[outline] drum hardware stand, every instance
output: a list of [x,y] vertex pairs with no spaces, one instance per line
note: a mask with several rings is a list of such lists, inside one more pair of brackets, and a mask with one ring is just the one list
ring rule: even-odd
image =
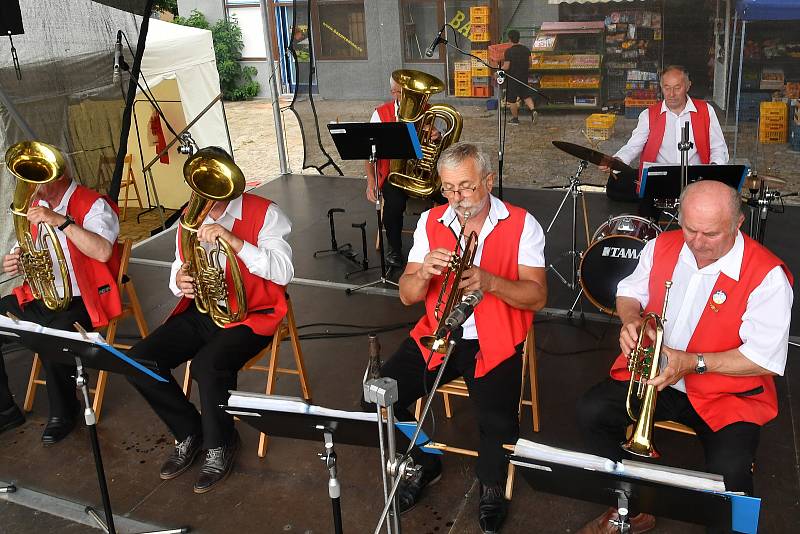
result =
[[0,486],[0,493],[12,493],[16,492],[17,489],[15,485],[11,484],[7,486]]
[[[405,454],[397,456],[394,434],[395,420],[393,406],[398,398],[398,389],[396,381],[390,378],[382,378],[369,380],[363,385],[365,402],[375,403],[378,416],[378,422],[385,504],[373,534],[379,534],[385,522],[387,534],[401,534],[396,496],[399,484],[403,479],[413,477],[421,467],[414,465],[410,453],[417,442],[434,397],[434,393],[439,386],[444,371],[455,346],[456,342],[450,339],[447,343],[447,350],[431,388]],[[388,451],[384,444],[384,433],[382,409],[386,410],[386,430]]]
[[[678,144],[678,149],[681,154],[680,170],[681,180],[681,194],[688,185],[688,152],[694,147],[694,143],[690,140],[689,131],[689,123],[687,120],[681,128],[681,140]],[[672,225],[678,221],[679,200],[675,200],[672,205],[664,208],[663,213],[669,217],[669,221],[666,225],[663,230],[667,231]]]
[[[577,201],[579,196],[581,199],[587,238],[587,243],[589,242],[588,229],[588,218],[584,195],[581,189],[581,176],[588,166],[587,160],[581,160],[574,175],[569,177],[569,186],[545,233],[549,233],[562,210],[568,198],[572,197],[571,240],[571,249],[563,255],[571,257],[571,269],[569,282],[558,270],[552,262],[546,267],[566,286],[573,291],[578,288],[577,272],[578,268],[578,259],[582,252],[577,249]],[[571,316],[583,292],[582,288],[570,309],[569,315]]]
[[[374,183],[375,203],[378,234],[378,248],[380,260],[380,271],[381,275],[379,279],[353,288],[348,288],[344,291],[349,295],[361,289],[378,285],[392,285],[399,288],[399,284],[388,279],[389,270],[386,265],[384,245],[383,228],[381,210],[382,193],[379,184],[379,178],[376,151],[376,147],[374,143],[371,147],[371,153],[369,161],[373,169]],[[364,236],[364,257],[366,261],[366,240]]]
[[797,192],[782,195],[778,190],[770,190],[765,181],[762,180],[759,188],[754,195],[751,189],[751,195],[746,202],[750,208],[749,233],[750,237],[762,244],[764,243],[766,230],[767,216],[770,211],[778,212],[772,205],[774,201],[781,201],[782,205],[782,198],[790,196],[798,196]]
[[[359,228],[361,232],[362,247],[363,255],[360,264],[361,265],[361,269],[349,272],[345,274],[345,279],[347,279],[352,275],[358,274],[370,270],[368,258],[367,240],[366,233],[366,221],[359,223],[352,223],[352,228]],[[357,254],[353,254],[353,261],[359,263],[356,259]]]
[[609,520],[610,523],[617,528],[620,534],[628,534],[632,532],[632,527],[629,519],[628,498],[627,493],[618,489],[614,491],[617,495],[617,506],[618,518]]
[[337,244],[334,217],[334,213],[345,213],[345,210],[341,208],[332,208],[328,210],[327,215],[329,219],[331,240],[331,249],[318,250],[314,252],[313,257],[316,258],[329,255],[329,253],[340,254],[347,259],[357,264],[360,264],[357,258],[357,254],[352,251],[352,247],[350,243],[346,243],[340,246]]

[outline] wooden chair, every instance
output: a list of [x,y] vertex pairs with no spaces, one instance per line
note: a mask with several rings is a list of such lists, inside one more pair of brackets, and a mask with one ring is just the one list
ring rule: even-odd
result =
[[[538,383],[535,338],[534,328],[532,324],[526,338],[523,350],[523,358],[520,400],[518,407],[518,417],[522,417],[522,407],[526,405],[531,407],[532,417],[532,424],[534,432],[538,432],[540,428],[540,416],[538,394]],[[468,390],[463,378],[458,378],[436,389],[436,393],[442,394],[447,418],[452,418],[452,411],[449,396],[453,395],[465,397],[469,396]],[[428,445],[449,452],[477,457],[479,453],[475,450],[458,448],[443,444],[434,444]],[[515,471],[513,464],[509,463],[505,491],[507,500],[512,498],[513,486]],[[422,407],[422,399],[418,399],[414,418],[420,418]],[[524,394],[526,379],[529,384],[530,390],[530,400],[524,399]],[[506,444],[507,447],[514,444]]]
[[133,187],[135,194],[135,199],[140,209],[143,209],[142,199],[132,169],[132,154],[126,154],[124,161],[124,165],[123,178],[120,185],[120,191],[125,190],[122,206],[122,215],[121,219],[123,222],[126,218],[126,211],[129,198],[130,188]]
[[[311,399],[310,389],[307,382],[304,363],[295,319],[291,301],[287,294],[287,303],[288,307],[286,316],[277,329],[271,343],[245,364],[242,370],[263,372],[267,374],[265,393],[270,396],[273,392],[276,379],[278,374],[289,374],[298,376],[303,397],[306,401]],[[295,365],[294,369],[279,367],[279,354],[282,341],[288,337],[293,350]],[[183,391],[188,398],[191,393],[191,360],[186,363],[183,384]],[[268,436],[261,432],[257,451],[260,458],[264,458],[266,454]],[[269,355],[269,361],[267,365],[258,364],[261,360]]]
[[[119,321],[128,317],[134,318],[142,338],[146,337],[149,332],[133,282],[127,275],[127,271],[133,242],[130,238],[121,242],[122,250],[117,281],[123,303],[121,314],[110,320],[106,328],[105,340],[112,346],[122,349],[129,349],[131,345],[115,343],[116,334]],[[40,377],[41,361],[37,353],[34,357],[28,383],[23,409],[27,412],[31,412],[35,398],[37,386],[46,385],[46,380]],[[93,396],[93,408],[98,422],[100,418],[105,390],[107,383],[108,375],[107,371],[99,371],[95,388],[89,388]]]

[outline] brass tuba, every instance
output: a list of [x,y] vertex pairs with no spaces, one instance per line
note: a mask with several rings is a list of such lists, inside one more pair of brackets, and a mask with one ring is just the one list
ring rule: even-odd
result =
[[[28,282],[34,298],[42,300],[45,306],[52,311],[63,311],[69,306],[72,296],[71,281],[65,255],[54,229],[50,224],[39,223],[36,240],[32,238],[27,213],[33,196],[39,185],[49,183],[61,177],[66,169],[65,159],[58,149],[51,145],[36,141],[24,141],[12,145],[6,152],[5,161],[7,168],[17,179],[11,210],[16,238],[21,249],[20,262],[23,275]],[[59,293],[56,283],[51,248],[60,272],[63,285],[62,294]]]
[[[621,445],[623,449],[635,455],[652,458],[661,457],[653,445],[654,414],[658,392],[655,386],[648,385],[644,382],[654,379],[659,373],[665,318],[668,303],[669,291],[673,281],[669,280],[665,282],[665,290],[664,301],[661,316],[652,312],[645,315],[644,320],[639,330],[637,345],[628,357],[628,369],[631,374],[626,401],[626,408],[629,416],[636,424],[630,438]],[[644,347],[645,340],[648,328],[652,322],[655,332],[655,339],[650,347]],[[633,413],[631,406],[631,400],[634,395],[641,400],[640,412],[638,419]],[[632,391],[636,384],[636,392]]]
[[[464,271],[472,267],[478,244],[477,235],[474,231],[470,233],[462,251],[459,253],[460,246],[470,213],[466,211],[464,219],[449,266],[443,274],[444,279],[438,296],[434,311],[434,316],[438,321],[437,327],[433,334],[421,337],[420,341],[427,349],[443,354],[447,352],[447,346],[446,339],[438,334],[445,325],[445,321],[457,304],[461,302],[464,291],[458,287]],[[450,291],[443,309],[441,306],[444,300],[449,285]]]
[[[182,228],[180,245],[184,260],[189,265],[188,274],[194,278],[195,290],[195,305],[199,311],[209,315],[216,325],[223,327],[228,323],[241,321],[245,315],[247,307],[244,286],[236,255],[229,243],[222,238],[217,239],[216,248],[207,253],[197,240],[197,231],[216,201],[229,201],[241,196],[245,186],[245,179],[241,170],[223,150],[216,147],[207,147],[199,150],[185,162],[183,170],[185,180],[193,191],[187,207],[180,220]],[[231,299],[230,293],[219,257],[224,252],[231,276],[235,300]]]
[[[429,197],[441,187],[436,165],[441,152],[460,139],[463,122],[462,115],[451,106],[444,104],[435,104],[425,109],[429,96],[444,91],[444,83],[436,77],[420,71],[412,70],[397,70],[392,73],[392,78],[402,88],[397,115],[398,122],[415,122],[423,156],[420,160],[391,160],[388,181],[415,197]],[[437,117],[447,124],[438,142],[432,141],[431,137]]]

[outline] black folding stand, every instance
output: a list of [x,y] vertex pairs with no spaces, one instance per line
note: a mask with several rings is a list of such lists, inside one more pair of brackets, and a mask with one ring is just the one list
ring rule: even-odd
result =
[[325,249],[314,251],[313,257],[316,258],[326,256],[332,254],[339,254],[358,265],[357,254],[352,249],[351,243],[346,243],[342,245],[338,245],[336,235],[334,217],[334,213],[345,213],[345,210],[341,208],[332,208],[327,211],[327,215],[329,219],[331,242],[331,249]]
[[[336,415],[319,415],[312,413],[297,413],[270,406],[270,401],[288,401],[296,406],[305,405],[302,398],[271,396],[247,392],[231,391],[231,400],[236,396],[248,399],[244,406],[230,404],[222,406],[224,410],[260,431],[268,435],[313,441],[323,440],[325,451],[320,457],[326,464],[329,474],[328,489],[333,511],[334,533],[342,534],[342,521],[340,499],[340,489],[334,444],[334,438],[336,443],[369,447],[378,447],[374,432],[377,415],[372,413],[354,412],[359,418],[351,418],[346,415],[350,412],[340,412]],[[395,438],[407,444],[408,439],[398,430]]]
[[[729,494],[681,487],[604,471],[597,471],[535,459],[512,455],[509,460],[521,469],[522,476],[534,490],[615,507],[620,510],[620,519],[614,522],[621,532],[629,532],[628,511],[633,510],[667,518],[728,530],[736,527],[734,516],[733,501],[737,496]],[[739,531],[748,532],[748,528]]]
[[375,201],[378,235],[378,242],[381,275],[379,279],[356,287],[345,289],[348,295],[361,289],[381,284],[399,286],[394,282],[387,279],[388,272],[385,261],[381,207],[382,192],[379,186],[378,159],[422,159],[422,153],[414,123],[408,122],[395,122],[393,123],[341,123],[327,124],[328,128],[342,160],[368,160],[372,166],[375,179]]
[[[105,522],[92,507],[85,507],[86,513],[95,520],[100,528],[108,534],[116,533],[105,474],[103,466],[96,424],[96,416],[89,398],[89,378],[85,368],[101,370],[128,375],[146,374],[159,381],[166,381],[140,363],[129,358],[109,345],[95,343],[80,325],[74,323],[81,336],[76,336],[71,332],[49,329],[44,332],[36,331],[42,327],[36,324],[10,317],[10,321],[4,317],[0,325],[0,335],[9,336],[36,353],[42,358],[69,365],[77,365],[75,381],[85,406],[84,418],[88,430],[105,517]],[[158,531],[147,534],[180,534],[189,532],[189,526]]]

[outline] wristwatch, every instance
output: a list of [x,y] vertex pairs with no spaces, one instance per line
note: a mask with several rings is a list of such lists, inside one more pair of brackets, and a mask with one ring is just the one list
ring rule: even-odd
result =
[[58,229],[59,230],[63,232],[69,225],[75,223],[75,220],[69,215],[65,215],[66,219],[64,223],[63,223],[57,227]]
[[705,373],[707,369],[703,354],[701,353],[697,353],[697,364],[695,368],[695,373],[697,374],[701,374]]

